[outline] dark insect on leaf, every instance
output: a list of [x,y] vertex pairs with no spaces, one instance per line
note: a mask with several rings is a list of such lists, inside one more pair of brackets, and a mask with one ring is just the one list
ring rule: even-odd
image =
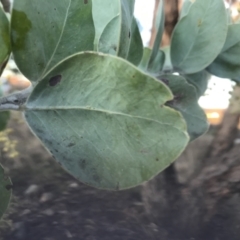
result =
[[51,78],[50,77],[49,84],[51,86],[56,86],[59,82],[60,84],[61,78],[62,80],[62,75],[57,75],[55,76]]

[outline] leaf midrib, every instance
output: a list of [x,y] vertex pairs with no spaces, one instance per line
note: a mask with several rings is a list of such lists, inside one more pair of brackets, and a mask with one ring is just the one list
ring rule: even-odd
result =
[[38,80],[38,81],[43,78],[43,77],[48,69],[48,68],[52,61],[56,53],[60,43],[62,39],[63,35],[66,25],[68,17],[70,7],[71,7],[72,0],[69,0],[69,4],[66,11],[66,15],[63,23],[62,30],[61,32],[58,40],[54,50],[42,73],[39,79]]
[[[179,128],[171,124],[155,120],[155,119],[148,118],[140,116],[132,115],[124,113],[111,111],[107,110],[100,109],[96,109],[92,107],[89,106],[89,108],[87,107],[65,107],[61,106],[63,107],[49,107],[45,108],[37,107],[27,107],[23,110],[28,111],[48,111],[50,110],[55,111],[62,110],[60,111],[67,110],[77,110],[92,111],[99,112],[107,114],[117,115],[121,115],[127,117],[134,118],[138,118],[144,120],[155,122],[162,125],[166,125],[176,129],[187,135],[185,136],[188,136],[187,132],[179,127]],[[171,110],[173,110],[172,108]]]

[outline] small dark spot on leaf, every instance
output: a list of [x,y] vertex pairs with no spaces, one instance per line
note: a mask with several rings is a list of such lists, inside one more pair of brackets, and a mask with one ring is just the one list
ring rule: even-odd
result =
[[56,8],[53,9],[56,11]]
[[131,38],[131,32],[129,30],[129,36],[127,37]]
[[84,4],[88,4],[88,0],[84,0]]
[[19,103],[19,101],[20,100],[16,99],[15,98],[14,103]]
[[158,157],[157,159],[156,157],[156,161],[159,161]]
[[135,75],[133,75],[132,78],[135,78]]
[[76,145],[75,143],[70,143],[66,146],[68,147],[72,147]]
[[60,83],[61,79],[62,79],[62,75],[57,75],[55,76],[51,78],[50,77],[49,84],[51,86],[55,86]]
[[113,46],[114,51],[117,51],[117,46]]
[[6,190],[11,190],[13,187],[13,185],[7,185],[5,186]]

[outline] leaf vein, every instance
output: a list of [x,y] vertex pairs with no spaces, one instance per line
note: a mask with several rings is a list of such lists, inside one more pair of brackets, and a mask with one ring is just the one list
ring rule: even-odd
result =
[[59,37],[58,41],[52,55],[49,60],[47,64],[46,65],[45,69],[44,69],[42,74],[38,80],[38,81],[42,79],[46,72],[54,57],[61,41],[66,25],[69,12],[70,7],[72,2],[72,0],[69,0],[69,4],[67,9],[65,18],[63,24],[62,30]]

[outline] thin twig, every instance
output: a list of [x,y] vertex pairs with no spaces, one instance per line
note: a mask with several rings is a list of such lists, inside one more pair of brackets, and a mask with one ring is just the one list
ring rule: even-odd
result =
[[12,110],[16,110],[17,111],[22,110],[22,107],[26,102],[32,91],[32,86],[31,86],[26,89],[22,91],[14,93],[10,95],[0,98],[0,111]]

